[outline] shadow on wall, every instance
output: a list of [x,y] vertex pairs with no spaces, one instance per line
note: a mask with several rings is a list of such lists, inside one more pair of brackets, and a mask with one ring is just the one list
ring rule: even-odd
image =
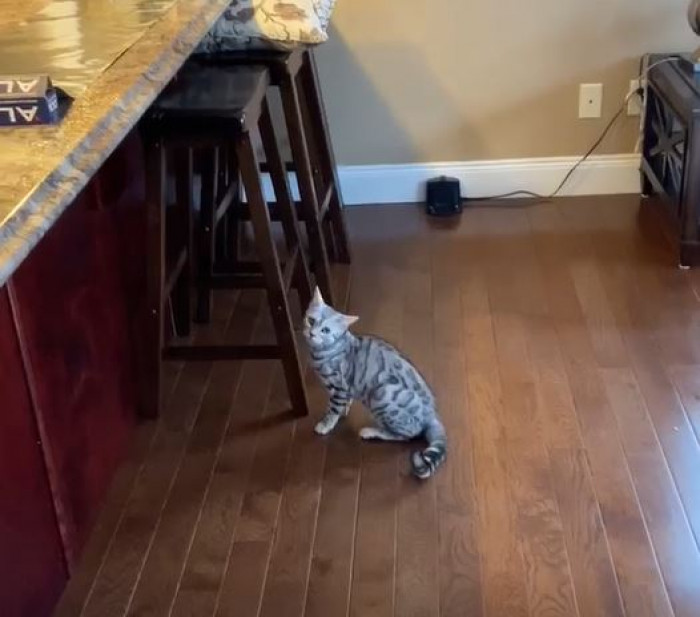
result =
[[[619,107],[637,70],[638,57],[647,52],[679,50],[698,44],[684,21],[685,0],[670,0],[663,4],[652,0],[624,0],[603,10],[584,2],[560,3],[549,0],[538,10],[511,1],[499,6],[487,3],[477,8],[454,2],[455,15],[448,20],[422,2],[398,14],[392,2],[380,2],[386,34],[370,31],[369,17],[359,8],[344,4],[330,32],[330,40],[318,49],[317,56],[338,162],[347,165],[400,164],[430,161],[459,161],[576,155],[586,151]],[[603,118],[590,120],[578,119],[578,85],[585,82],[604,83]],[[629,153],[634,147],[639,119],[624,116],[599,153]]]
[[[341,33],[331,27],[330,41],[319,48],[316,55],[335,149],[340,165],[407,164],[428,161],[461,161],[576,154],[589,148],[593,132],[597,134],[617,110],[626,92],[621,89],[636,69],[636,59],[626,59],[574,73],[552,50],[583,46],[587,34],[576,34],[574,22],[570,31],[553,33],[539,58],[539,70],[524,67],[519,71],[513,63],[528,52],[525,39],[517,37],[482,57],[479,70],[472,67],[474,58],[466,58],[462,66],[444,66],[445,72],[441,74],[416,45],[364,43],[362,58],[372,58],[372,71],[363,66]],[[603,119],[581,122],[578,118],[578,83],[587,81],[601,81],[612,86],[606,88]],[[636,121],[631,119],[623,125],[624,137],[612,140],[612,152],[621,141],[633,147]]]
[[384,67],[385,90],[390,92],[403,91],[408,94],[399,100],[389,100],[383,95],[355,57],[351,48],[335,28],[331,27],[328,42],[318,48],[316,55],[323,94],[336,156],[340,165],[405,164],[425,160],[425,147],[410,136],[430,134],[436,140],[443,140],[441,133],[448,131],[453,139],[468,141],[474,150],[482,150],[484,146],[479,141],[478,135],[465,124],[445,127],[445,120],[464,117],[457,103],[443,88],[419,50],[409,45],[373,45],[364,49],[364,55],[372,58],[377,65]]

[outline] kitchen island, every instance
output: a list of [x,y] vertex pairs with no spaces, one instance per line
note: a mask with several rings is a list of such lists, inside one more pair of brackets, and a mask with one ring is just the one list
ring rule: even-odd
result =
[[[78,94],[60,125],[45,127],[0,129],[0,438],[0,606],[3,617],[49,615],[79,558],[109,483],[126,450],[136,418],[150,410],[139,409],[140,391],[149,386],[139,382],[139,346],[145,265],[144,228],[144,184],[140,143],[135,127],[151,103],[178,70],[228,4],[228,0],[176,0]],[[35,3],[46,8],[52,0]],[[0,17],[0,53],[3,43]]]

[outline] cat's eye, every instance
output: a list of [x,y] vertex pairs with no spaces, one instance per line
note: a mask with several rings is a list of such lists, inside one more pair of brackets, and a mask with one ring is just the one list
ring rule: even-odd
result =
[[325,327],[321,330],[323,334],[328,334],[330,331],[328,327]]
[[316,322],[316,320],[315,319],[311,317],[307,317],[307,321],[309,326],[314,326]]

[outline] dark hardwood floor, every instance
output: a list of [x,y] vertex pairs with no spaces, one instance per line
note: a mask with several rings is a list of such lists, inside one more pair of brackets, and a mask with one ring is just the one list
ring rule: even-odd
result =
[[[281,371],[275,362],[168,365],[169,406],[159,423],[141,425],[130,459],[119,472],[82,561],[59,606],[57,617],[179,616],[308,617],[465,617],[698,617],[700,613],[700,271],[681,271],[648,218],[638,216],[637,197],[567,199],[531,206],[469,207],[456,225],[426,220],[417,207],[366,207],[347,210],[356,260],[351,271],[337,270],[337,285],[351,312],[360,316],[359,329],[374,332],[402,346],[434,385],[450,440],[448,461],[433,480],[420,484],[409,475],[408,445],[361,443],[355,434],[368,418],[360,408],[329,438],[318,438],[311,429],[324,407],[325,395],[309,375],[313,417],[291,420]],[[195,336],[265,341],[271,334],[261,295],[249,291],[218,297],[214,325]]]

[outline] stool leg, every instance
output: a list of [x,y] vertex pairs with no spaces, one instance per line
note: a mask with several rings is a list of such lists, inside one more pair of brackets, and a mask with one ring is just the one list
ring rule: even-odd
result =
[[201,151],[202,161],[202,167],[200,213],[198,240],[197,279],[197,298],[196,319],[198,323],[209,323],[211,316],[212,292],[210,282],[213,271],[215,248],[216,185],[218,177],[218,157],[216,148],[208,148]]
[[291,403],[296,416],[308,415],[308,404],[299,353],[294,332],[290,309],[272,233],[268,208],[263,196],[259,173],[259,166],[249,133],[245,131],[237,141],[236,146],[237,156],[249,206],[257,251],[266,285],[267,295],[280,353]]
[[239,212],[242,199],[240,188],[239,169],[234,148],[231,147],[228,152],[227,167],[228,165],[228,182],[237,184],[237,195],[226,214],[227,224],[227,240],[229,245],[227,252],[228,256],[227,261],[233,264],[234,268],[240,257],[240,223]]
[[186,251],[187,263],[174,286],[172,293],[173,316],[177,335],[182,337],[189,336],[191,324],[191,306],[192,270],[191,266],[192,246],[192,180],[193,176],[192,157],[192,150],[188,148],[181,148],[175,154],[176,192],[176,210],[174,214],[178,217],[177,234],[176,242],[178,247],[184,246]]
[[333,293],[329,261],[322,231],[319,213],[319,206],[311,170],[307,145],[302,123],[301,111],[295,78],[288,74],[280,84],[280,90],[294,164],[301,195],[301,201],[314,274],[319,288],[329,304],[333,305]]
[[311,301],[313,292],[310,275],[307,264],[305,253],[302,249],[301,236],[285,168],[280,152],[267,101],[263,101],[260,120],[260,132],[274,189],[281,223],[283,228],[288,255],[292,258],[294,251],[298,251],[296,261],[295,281],[302,309],[304,311]]
[[143,354],[140,414],[145,417],[157,417],[160,411],[161,401],[161,362],[164,334],[163,318],[165,274],[165,189],[166,167],[165,150],[160,140],[147,135],[144,139],[144,147],[146,174],[146,290],[146,296],[143,338],[142,336]]
[[304,128],[312,173],[315,185],[319,208],[319,215],[329,260],[335,262],[339,261],[338,252],[336,248],[333,232],[333,228],[327,215],[328,209],[327,192],[335,190],[332,178],[328,178],[324,172],[319,155],[321,149],[314,128],[314,118],[308,104],[308,94],[305,90],[305,85],[302,79],[299,89],[299,99],[302,116],[302,124]]
[[[215,263],[218,261],[228,262],[230,245],[229,238],[229,229],[227,217],[224,216],[219,222],[215,221]],[[228,167],[229,149],[223,146],[217,148],[218,158],[218,169],[216,191],[215,204],[220,204],[225,194],[228,187]]]
[[306,103],[309,109],[309,119],[312,125],[311,129],[315,137],[315,141],[319,149],[318,153],[321,165],[321,170],[327,182],[332,182],[334,186],[333,194],[329,203],[328,213],[334,233],[335,244],[340,262],[349,264],[351,260],[351,253],[347,231],[343,214],[343,207],[339,181],[337,173],[337,167],[331,143],[326,114],[319,85],[317,71],[312,50],[307,50],[304,54],[304,59],[300,74]]

